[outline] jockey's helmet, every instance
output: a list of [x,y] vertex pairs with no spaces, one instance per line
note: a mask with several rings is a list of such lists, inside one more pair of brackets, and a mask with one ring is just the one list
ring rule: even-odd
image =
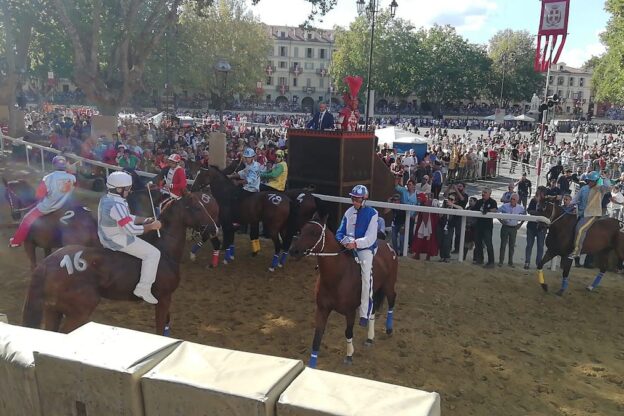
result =
[[355,185],[349,194],[352,197],[367,199],[369,195],[368,190],[365,185]]
[[52,163],[55,168],[60,169],[65,169],[67,165],[67,161],[65,157],[60,155],[56,155],[52,160]]
[[121,171],[115,171],[108,175],[106,184],[109,189],[124,188],[132,186],[132,177],[128,173]]
[[256,156],[256,155],[255,151],[251,148],[246,148],[243,152],[242,156],[245,158],[252,158]]
[[277,150],[275,154],[276,154],[276,157],[280,157],[280,158],[284,159],[284,151],[282,150]]
[[587,175],[586,180],[589,181],[597,182],[600,178],[600,176],[599,172],[595,171],[592,171]]
[[170,161],[177,163],[179,163],[181,160],[181,156],[178,154],[174,153],[170,155],[167,160]]

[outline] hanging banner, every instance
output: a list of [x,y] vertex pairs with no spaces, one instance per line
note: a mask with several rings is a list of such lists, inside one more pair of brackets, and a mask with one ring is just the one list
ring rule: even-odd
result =
[[570,0],[542,0],[542,7],[537,40],[537,45],[534,65],[534,69],[539,72],[546,72],[550,64],[557,63],[564,47],[567,36],[568,23]]

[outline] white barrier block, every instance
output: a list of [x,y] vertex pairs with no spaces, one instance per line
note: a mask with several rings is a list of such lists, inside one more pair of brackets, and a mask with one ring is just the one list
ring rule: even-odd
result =
[[329,415],[344,416],[374,416],[385,415],[400,416],[404,415],[415,416],[440,416],[440,396],[436,393],[431,393],[399,386],[329,372],[306,368],[280,396],[277,406],[277,416],[325,416]]
[[238,416],[275,416],[275,405],[279,396],[304,368],[302,361],[210,347],[185,341],[180,347],[142,378],[142,386],[146,416],[180,415],[189,416],[217,415]]
[[104,416],[121,415],[144,416],[140,382],[140,378],[160,362],[179,346],[181,341],[169,338],[127,329],[98,324],[91,322],[67,335],[65,348],[53,353],[35,353],[35,361],[37,368],[37,382],[44,416],[70,415],[75,416]]
[[52,332],[0,323],[0,415],[21,416],[37,416],[41,415],[38,390],[36,381],[34,351],[43,351],[65,343],[65,335]]

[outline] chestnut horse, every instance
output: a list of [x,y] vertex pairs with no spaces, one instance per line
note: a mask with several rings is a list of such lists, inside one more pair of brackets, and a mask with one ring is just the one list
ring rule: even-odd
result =
[[[139,259],[127,254],[106,249],[72,245],[58,250],[46,258],[34,271],[25,302],[23,313],[23,326],[40,328],[42,323],[46,330],[69,332],[86,323],[102,298],[115,300],[138,301],[137,297],[132,294],[139,279],[141,264]],[[169,311],[173,293],[180,283],[180,262],[184,249],[187,228],[213,227],[214,222],[213,218],[219,214],[213,210],[216,205],[203,203],[201,194],[188,194],[173,202],[163,212],[160,219],[163,225],[159,239],[154,231],[147,234],[144,239],[162,251],[156,279],[151,291],[158,300],[155,310],[156,334],[163,334],[169,319]]]
[[[570,269],[573,261],[567,257],[574,249],[575,228],[577,221],[576,214],[566,213],[560,205],[546,201],[543,210],[544,216],[548,217],[551,221],[545,243],[547,248],[546,252],[537,267],[538,280],[544,291],[548,291],[548,286],[544,281],[543,266],[556,256],[561,256],[562,278],[562,286],[555,294],[562,296],[568,286]],[[595,221],[588,230],[581,250],[582,254],[590,254],[594,256],[594,263],[599,267],[599,272],[592,283],[585,288],[590,292],[598,287],[606,271],[610,252],[614,250],[620,263],[624,258],[624,235],[620,230],[620,223],[617,219],[604,217]]]
[[[345,336],[347,340],[347,351],[345,363],[352,364],[354,349],[352,341],[356,311],[360,303],[361,283],[360,267],[355,260],[355,255],[337,242],[335,236],[328,228],[326,222],[327,216],[320,217],[316,215],[302,229],[299,237],[294,240],[290,250],[291,255],[297,259],[307,256],[315,256],[318,262],[319,274],[315,290],[316,305],[315,316],[315,330],[309,367],[315,368],[322,338],[329,315],[334,310],[346,318]],[[386,241],[378,240],[378,248],[373,261],[373,307],[368,326],[368,335],[365,346],[373,345],[375,315],[386,296],[388,303],[388,311],[386,321],[386,334],[393,334],[393,310],[396,298],[395,288],[398,270],[398,261],[396,253]]]
[[[257,255],[259,248],[259,224],[262,220],[264,228],[274,243],[274,254],[269,271],[274,271],[278,264],[280,256],[285,258],[285,254],[290,246],[291,240],[288,235],[287,230],[288,219],[290,210],[290,200],[286,195],[268,192],[260,192],[246,197],[242,200],[238,200],[239,189],[224,173],[214,166],[207,168],[201,168],[195,179],[191,191],[199,190],[209,185],[211,192],[217,200],[220,207],[220,221],[223,232],[223,242],[222,246],[227,248],[223,264],[227,264],[233,260],[234,222],[250,225],[250,237],[252,241],[252,255]],[[234,213],[238,211],[238,219]],[[254,249],[254,240],[257,245]]]
[[[70,199],[61,208],[56,211],[38,218],[32,225],[24,244],[24,249],[30,262],[31,271],[36,267],[36,247],[44,248],[45,257],[49,255],[52,249],[72,244],[76,244],[88,246],[100,246],[97,234],[97,223],[89,209]],[[34,198],[34,190],[32,191],[33,199],[29,197],[33,188],[26,182],[22,180],[5,182],[7,198],[10,204],[13,218],[16,212],[24,211],[23,207],[32,208],[36,202]]]

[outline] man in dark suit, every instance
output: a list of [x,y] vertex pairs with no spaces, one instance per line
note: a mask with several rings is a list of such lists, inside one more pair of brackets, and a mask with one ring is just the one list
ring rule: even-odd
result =
[[320,103],[319,110],[314,116],[306,125],[307,129],[319,130],[323,130],[334,129],[334,118],[331,112],[327,110],[327,106],[326,103]]

